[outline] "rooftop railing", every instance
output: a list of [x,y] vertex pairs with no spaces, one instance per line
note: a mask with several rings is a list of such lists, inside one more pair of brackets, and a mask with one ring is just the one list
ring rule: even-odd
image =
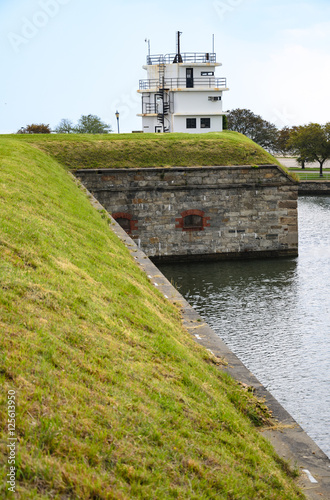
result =
[[183,63],[216,63],[216,53],[181,53],[180,55],[174,53],[168,54],[162,55],[164,54],[153,55],[147,56],[147,64],[150,65],[166,64]]
[[158,89],[163,88],[171,90],[181,88],[206,88],[226,88],[227,84],[226,78],[204,77],[199,78],[193,78],[193,85],[190,81],[189,87],[187,87],[187,78],[165,78],[163,84],[160,83],[159,79],[152,79],[140,80],[139,85],[139,89],[141,90]]

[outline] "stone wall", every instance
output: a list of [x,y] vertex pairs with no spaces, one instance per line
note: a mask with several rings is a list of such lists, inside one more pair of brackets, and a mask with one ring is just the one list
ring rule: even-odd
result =
[[298,191],[300,196],[301,195],[329,195],[330,193],[330,182],[328,181],[324,181],[320,180],[322,181],[300,181]]
[[256,167],[188,167],[129,169],[78,170],[74,173],[94,195],[104,207],[127,231],[148,256],[154,259],[171,260],[241,258],[272,256],[296,256],[298,252],[297,205],[298,188],[296,183],[274,164]]

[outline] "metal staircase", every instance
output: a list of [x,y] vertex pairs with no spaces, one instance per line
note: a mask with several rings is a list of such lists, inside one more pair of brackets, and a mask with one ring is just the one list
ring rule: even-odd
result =
[[162,103],[162,112],[157,114],[158,123],[162,125],[163,132],[169,132],[169,128],[165,127],[165,116],[169,114],[170,106],[169,102],[167,102],[166,97],[167,95],[165,87],[165,64],[162,62],[160,62],[159,67],[159,83],[158,87],[159,87],[157,94],[156,92],[156,97],[159,97]]

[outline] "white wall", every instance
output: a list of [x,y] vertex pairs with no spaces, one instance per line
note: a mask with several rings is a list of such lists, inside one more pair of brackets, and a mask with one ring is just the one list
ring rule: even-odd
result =
[[155,126],[159,125],[159,124],[156,117],[142,117],[142,128],[143,132],[148,133],[154,133],[155,131]]
[[211,91],[180,91],[174,93],[174,113],[221,113],[222,111],[222,100],[213,102],[208,100],[208,96],[223,96],[221,91]]
[[[223,120],[222,116],[208,116],[206,115],[202,118],[210,118],[211,122],[211,128],[200,128],[200,122],[201,116],[197,117],[193,115],[185,116],[174,116],[174,132],[195,133],[205,133],[218,131],[222,131],[222,120]],[[196,129],[186,129],[186,118],[196,118],[197,125]]]
[[[201,74],[203,72],[215,72],[215,65],[211,66],[207,64],[203,65],[187,64],[167,64],[165,67],[165,78],[186,78],[186,68],[193,68],[194,78],[203,78],[207,79],[209,77],[202,77]],[[147,65],[147,79],[159,79],[159,65]],[[216,73],[214,76],[217,77]]]

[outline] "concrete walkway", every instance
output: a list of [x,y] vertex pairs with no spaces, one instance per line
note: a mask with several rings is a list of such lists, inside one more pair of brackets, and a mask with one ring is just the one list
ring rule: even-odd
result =
[[[295,158],[289,157],[276,157],[277,160],[283,165],[288,168],[295,168],[301,172],[302,170],[297,162]],[[318,162],[315,162],[311,163],[307,163],[305,164],[305,168],[314,168],[319,169],[319,164]],[[323,168],[330,168],[330,160],[328,160],[324,163]]]

